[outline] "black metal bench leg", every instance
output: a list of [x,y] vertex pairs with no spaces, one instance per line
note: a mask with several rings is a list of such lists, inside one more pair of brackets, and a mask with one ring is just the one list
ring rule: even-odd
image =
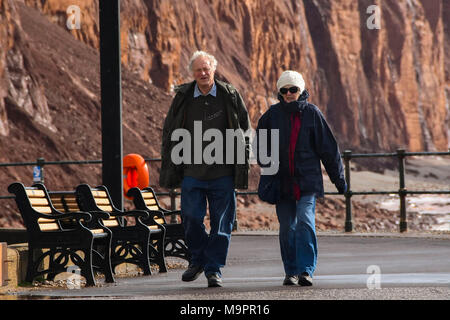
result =
[[93,266],[95,266],[95,269],[103,273],[105,277],[105,282],[109,283],[113,283],[115,282],[113,274],[113,271],[111,259],[111,249],[110,251],[111,243],[111,235],[110,237],[99,240],[95,245],[95,250],[93,250]]
[[159,267],[159,273],[163,273],[167,272],[167,268],[165,260],[165,254],[164,237],[164,233],[163,236],[158,239],[157,240],[155,248],[155,257],[156,263]]
[[86,281],[86,286],[95,286],[96,284],[93,271],[92,262],[92,249],[85,249],[83,250],[84,254],[84,263],[81,267],[81,275],[85,277]]
[[141,262],[141,266],[144,275],[150,275],[152,274],[150,266],[150,257],[148,241],[150,241],[147,239],[146,241],[139,244],[142,250],[142,254],[140,258]]
[[46,278],[49,281],[53,281],[58,272],[54,271],[57,269],[54,261],[55,257],[55,249],[51,248],[49,254],[49,271]]
[[110,259],[111,263],[112,274],[115,275],[116,273],[116,268],[119,264],[118,262],[120,258],[116,251],[119,245],[117,241],[116,242],[114,237],[111,241]]
[[26,276],[25,278],[26,282],[32,283],[37,270],[35,261],[34,260],[34,247],[29,246],[28,251],[28,256],[27,269]]
[[114,283],[115,281],[113,274],[111,259],[111,235],[106,241],[103,260],[103,269],[105,277],[105,281],[108,283]]

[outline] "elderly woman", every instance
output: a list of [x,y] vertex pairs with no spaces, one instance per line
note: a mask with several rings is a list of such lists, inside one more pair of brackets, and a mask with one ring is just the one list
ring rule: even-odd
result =
[[279,238],[282,260],[286,276],[282,285],[294,285],[311,286],[317,260],[317,243],[315,227],[315,212],[316,198],[324,196],[323,180],[321,166],[322,162],[331,180],[335,185],[340,194],[346,193],[347,186],[344,176],[342,162],[337,142],[321,111],[314,105],[307,101],[309,94],[305,88],[305,83],[301,74],[295,71],[288,70],[283,72],[277,82],[278,98],[280,102],[270,107],[259,120],[257,130],[258,137],[261,129],[279,129],[279,145],[269,145],[271,152],[279,152],[279,168],[277,173],[271,177],[280,188],[277,198],[270,203],[275,203],[277,216],[280,224]]

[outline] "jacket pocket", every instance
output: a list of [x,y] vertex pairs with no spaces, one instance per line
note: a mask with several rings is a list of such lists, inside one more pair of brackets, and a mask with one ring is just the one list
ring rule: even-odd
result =
[[320,160],[318,158],[313,152],[309,151],[302,152],[302,151],[297,154],[295,161],[295,167],[294,172],[295,176],[299,177],[303,177],[313,175],[321,174]]

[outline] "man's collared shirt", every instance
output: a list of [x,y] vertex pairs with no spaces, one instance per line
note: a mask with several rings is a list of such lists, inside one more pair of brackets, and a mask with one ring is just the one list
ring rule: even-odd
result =
[[[216,97],[217,89],[215,81],[210,91],[205,95],[203,96],[207,96],[208,94],[213,96]],[[204,94],[199,90],[197,82],[195,85],[194,94],[194,98],[196,98]]]

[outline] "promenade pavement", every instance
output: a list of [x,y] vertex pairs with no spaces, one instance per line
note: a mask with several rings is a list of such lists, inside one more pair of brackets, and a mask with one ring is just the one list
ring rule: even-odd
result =
[[100,278],[98,287],[81,287],[81,289],[53,288],[24,288],[0,297],[0,299],[39,299],[116,300],[260,300],[268,301],[283,300],[336,300],[388,300],[392,299],[409,300],[450,299],[450,235],[410,234],[370,234],[318,233],[319,252],[313,287],[289,286],[282,286],[284,275],[280,254],[277,232],[237,232],[233,234],[226,267],[222,270],[224,288],[207,288],[206,278],[202,275],[194,282],[182,282],[180,277],[185,267],[173,268],[166,273],[156,273],[150,276],[124,276],[116,277],[116,284],[106,284]]

